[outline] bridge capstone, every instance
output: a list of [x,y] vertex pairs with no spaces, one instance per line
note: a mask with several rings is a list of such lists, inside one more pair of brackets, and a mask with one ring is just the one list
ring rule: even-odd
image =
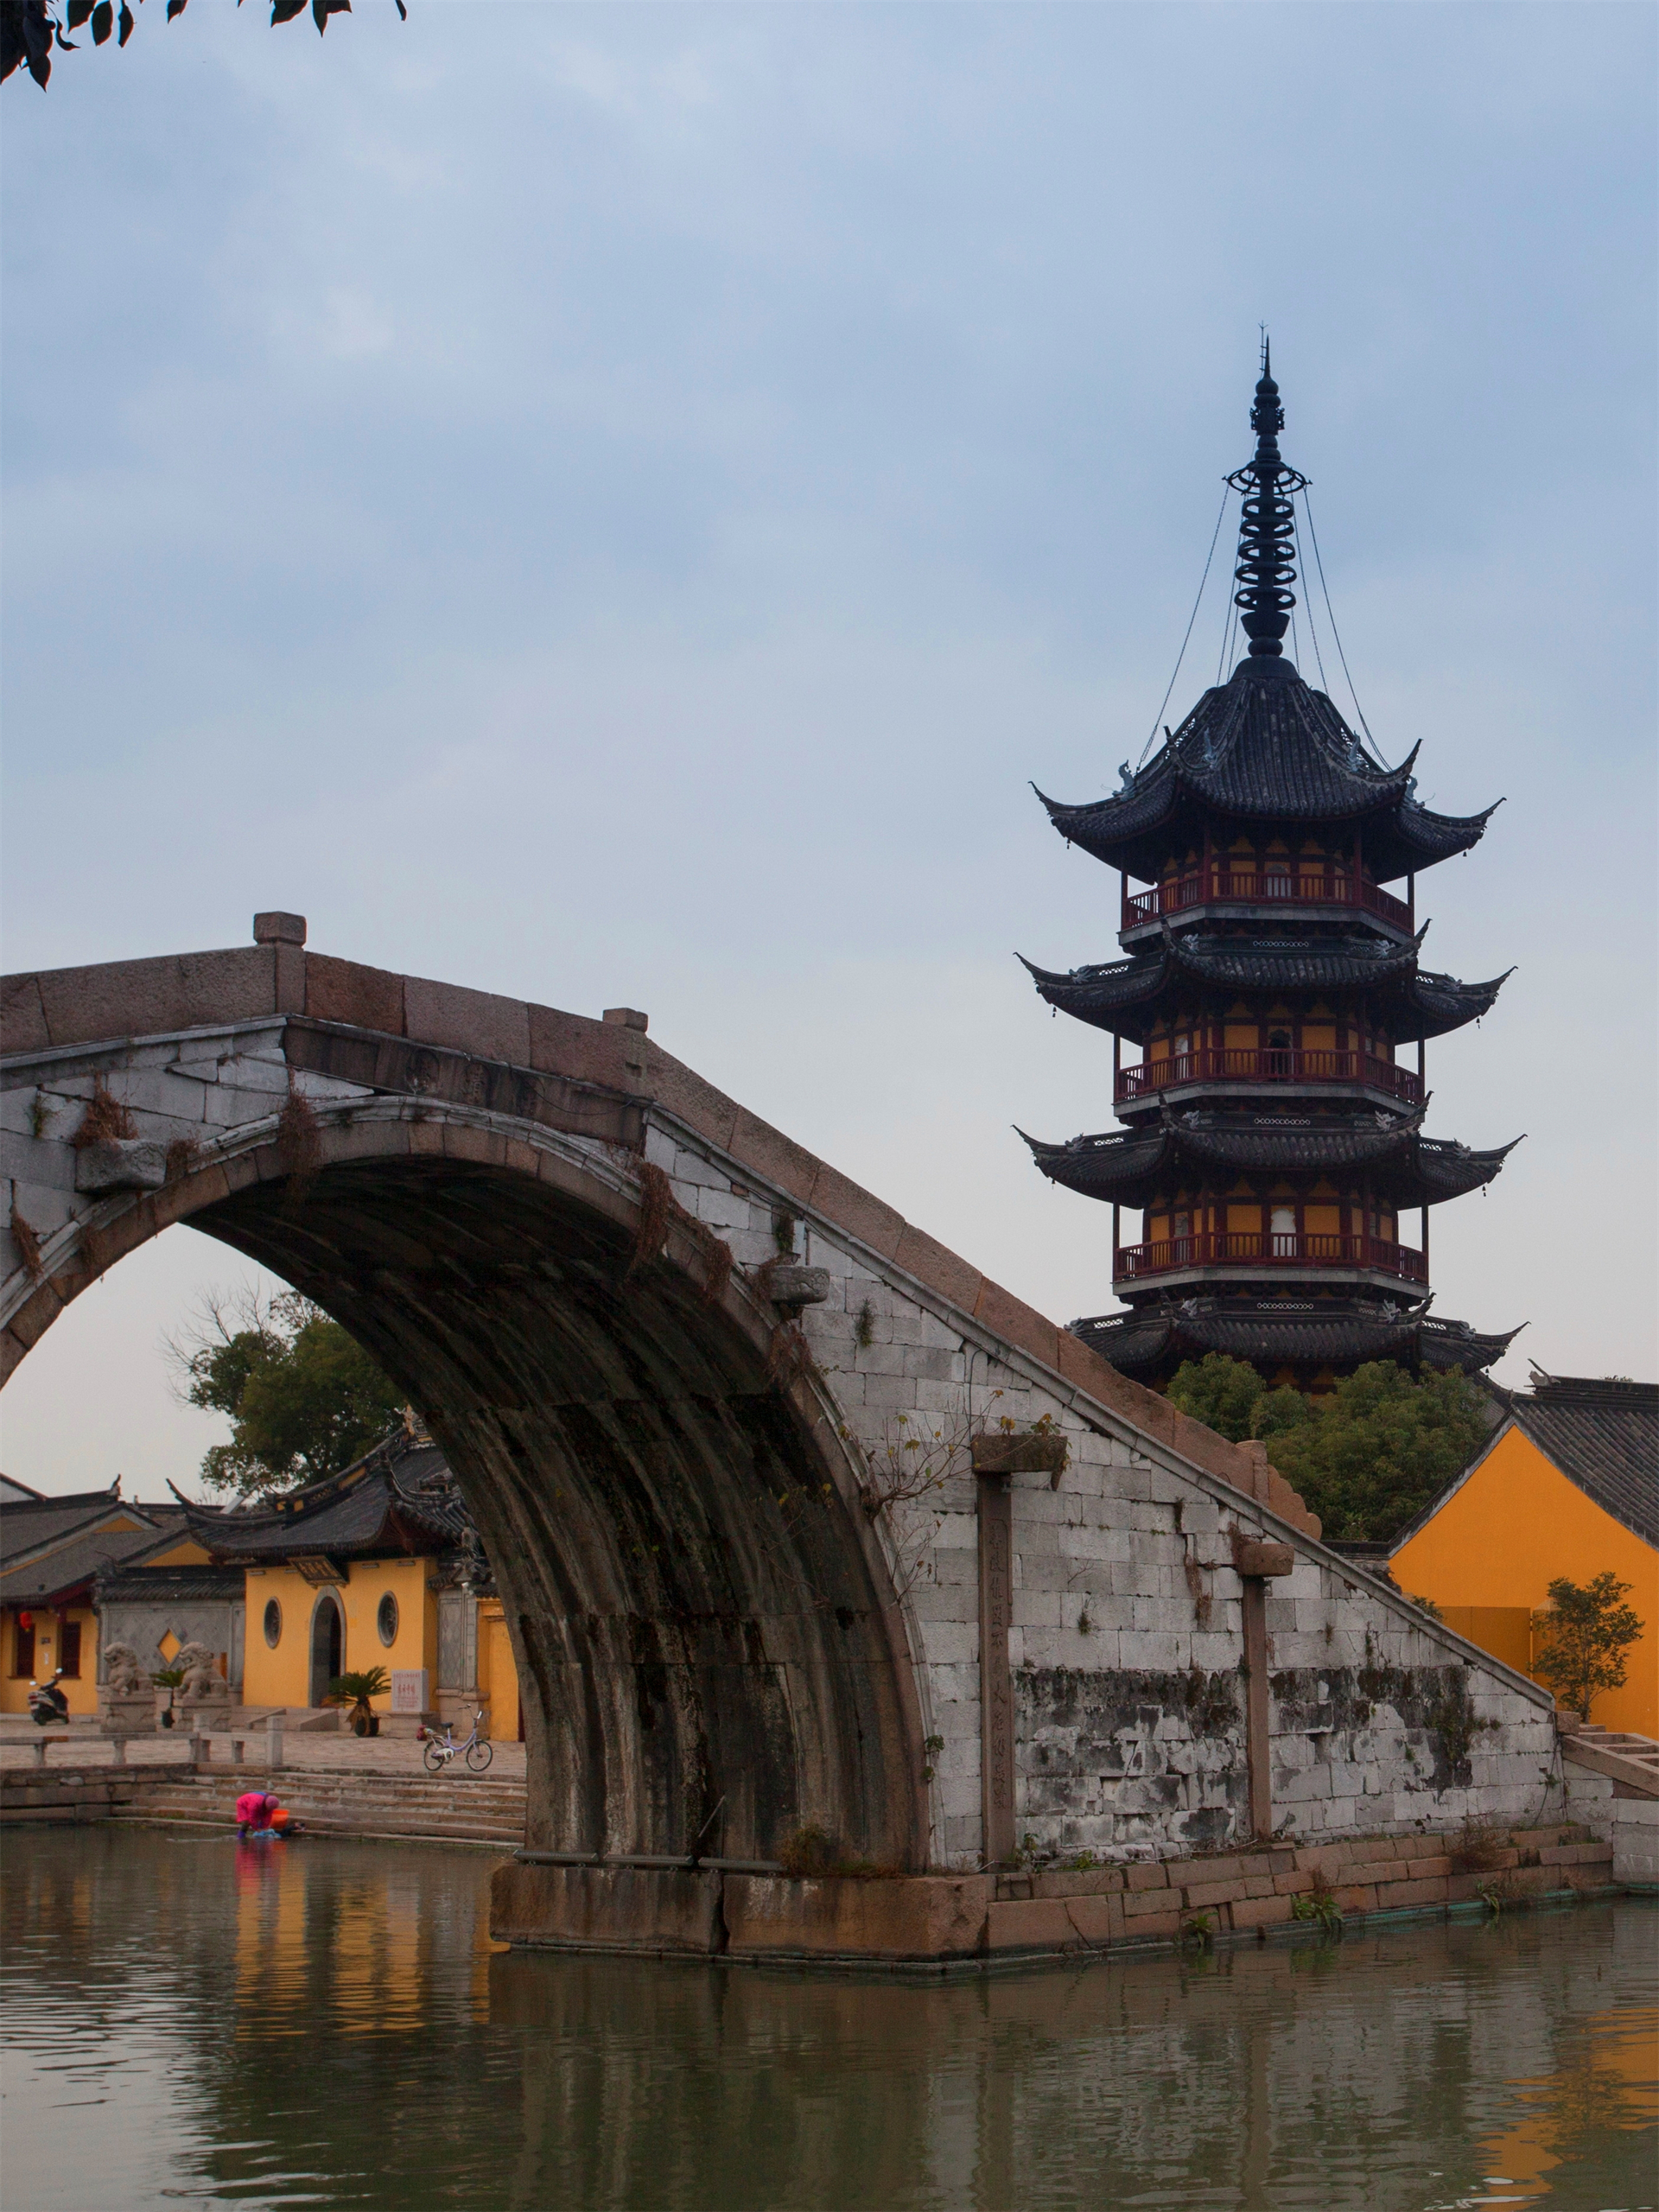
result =
[[[1058,1854],[1191,1851],[1271,1832],[1313,1839],[1535,1814],[1554,1751],[1549,1699],[1332,1551],[1259,1444],[1232,1445],[1109,1367],[1076,1338],[664,1051],[632,1008],[592,1018],[316,954],[298,917],[266,914],[253,946],[4,979],[0,1354],[8,1373],[79,1292],[137,1243],[181,1221],[263,1261],[339,1317],[403,1385],[446,1447],[492,1554],[520,1668],[531,1768],[530,1845],[550,1863],[687,1859],[768,1866],[808,1827],[867,1862],[955,1873],[980,1866],[990,1839]],[[987,1529],[1007,1531],[1007,1573],[982,1573]]]

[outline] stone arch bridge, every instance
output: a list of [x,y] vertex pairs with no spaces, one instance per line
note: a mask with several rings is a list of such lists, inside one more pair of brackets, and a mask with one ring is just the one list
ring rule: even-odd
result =
[[1257,1445],[1232,1446],[1186,1418],[662,1050],[626,1008],[595,1020],[315,954],[299,917],[266,914],[243,948],[9,976],[3,982],[3,1363],[8,1374],[79,1293],[137,1244],[183,1221],[265,1264],[340,1319],[405,1389],[447,1451],[492,1556],[519,1662],[531,1778],[527,1865],[649,1868],[773,1864],[801,1828],[823,1829],[841,1857],[917,1872],[976,1867],[1015,1850],[1182,1852],[1269,1830],[1309,1835],[1424,1824],[1534,1805],[1553,1741],[1548,1699],[1334,1554]]

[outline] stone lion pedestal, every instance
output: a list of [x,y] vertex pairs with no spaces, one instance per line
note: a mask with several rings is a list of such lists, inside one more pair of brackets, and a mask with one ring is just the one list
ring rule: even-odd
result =
[[122,1744],[134,1737],[156,1733],[158,1726],[156,1691],[131,1647],[117,1642],[105,1647],[105,1679],[98,1691],[99,1732],[105,1738]]
[[183,1671],[183,1680],[175,1697],[175,1725],[189,1735],[208,1734],[228,1728],[234,1700],[229,1683],[219,1672],[213,1655],[205,1645],[193,1642],[182,1645],[173,1663]]

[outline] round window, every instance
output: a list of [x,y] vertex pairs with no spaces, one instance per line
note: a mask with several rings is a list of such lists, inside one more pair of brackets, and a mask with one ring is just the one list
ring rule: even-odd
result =
[[283,1619],[281,1605],[276,1599],[267,1600],[263,1617],[263,1632],[268,1646],[274,1649],[279,1644],[282,1633]]
[[383,1645],[389,1647],[395,1643],[398,1630],[399,1611],[397,1599],[391,1592],[386,1592],[380,1599],[377,1614],[377,1627],[379,1638]]

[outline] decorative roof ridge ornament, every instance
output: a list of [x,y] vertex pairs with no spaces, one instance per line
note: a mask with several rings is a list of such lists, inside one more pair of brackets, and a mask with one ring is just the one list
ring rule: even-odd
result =
[[1241,527],[1235,578],[1239,588],[1234,595],[1252,658],[1280,658],[1295,597],[1288,587],[1296,580],[1294,562],[1294,524],[1292,496],[1309,480],[1282,461],[1276,438],[1286,420],[1270,364],[1270,341],[1263,335],[1262,370],[1249,419],[1258,440],[1253,459],[1225,480],[1242,495]]

